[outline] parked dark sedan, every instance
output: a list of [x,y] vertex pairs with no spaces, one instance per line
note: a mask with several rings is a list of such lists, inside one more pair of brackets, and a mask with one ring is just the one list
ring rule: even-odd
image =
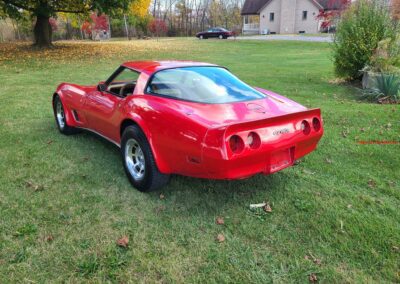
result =
[[226,39],[234,34],[233,33],[223,28],[219,28],[211,28],[206,31],[200,32],[196,34],[196,37],[200,39],[214,38],[225,39]]

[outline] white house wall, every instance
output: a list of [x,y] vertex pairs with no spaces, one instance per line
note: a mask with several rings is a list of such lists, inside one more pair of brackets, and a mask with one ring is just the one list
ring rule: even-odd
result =
[[[319,9],[310,0],[297,0],[296,6],[295,27],[294,33],[300,33],[298,32],[303,31],[306,33],[317,33],[318,31],[318,21],[316,18],[319,12]],[[307,19],[305,20],[302,19],[303,13],[303,11],[307,11]],[[288,0],[284,0],[282,1],[286,1]]]
[[[262,8],[260,12],[260,32],[263,33],[263,31],[267,29],[270,32],[280,33],[280,24],[281,16],[280,18],[281,10],[281,1],[279,0],[272,0],[272,1]],[[270,13],[274,13],[274,20],[272,23],[270,20]]]

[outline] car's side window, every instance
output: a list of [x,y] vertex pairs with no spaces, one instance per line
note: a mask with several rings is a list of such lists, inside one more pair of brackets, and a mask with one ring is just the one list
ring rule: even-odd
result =
[[126,68],[124,68],[108,85],[107,90],[111,93],[120,96],[125,97],[129,95],[133,94],[139,74],[139,73],[130,69]]

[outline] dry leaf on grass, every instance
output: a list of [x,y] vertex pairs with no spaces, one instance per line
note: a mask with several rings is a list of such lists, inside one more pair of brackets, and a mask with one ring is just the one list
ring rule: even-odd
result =
[[48,235],[44,238],[46,242],[52,242],[54,239],[55,238],[51,235]]
[[118,239],[116,243],[117,243],[118,246],[125,248],[127,248],[129,243],[129,239],[128,236],[123,236],[122,238]]
[[370,179],[369,181],[368,179],[368,186],[371,188],[375,188],[376,186],[376,182],[374,180]]
[[318,281],[317,277],[315,273],[311,273],[309,276],[309,281],[313,283],[317,282]]
[[216,224],[219,225],[223,225],[224,224],[224,220],[223,217],[217,217],[216,220]]
[[26,183],[26,187],[31,188],[36,192],[36,191],[40,191],[44,190],[44,186],[42,185],[35,184],[31,181],[27,181]]
[[160,194],[159,198],[162,200],[166,197],[162,194]]
[[220,243],[224,242],[225,240],[225,238],[223,234],[218,234],[216,238],[216,241]]
[[269,204],[268,202],[263,208],[265,212],[270,213],[272,212],[272,209],[270,205]]

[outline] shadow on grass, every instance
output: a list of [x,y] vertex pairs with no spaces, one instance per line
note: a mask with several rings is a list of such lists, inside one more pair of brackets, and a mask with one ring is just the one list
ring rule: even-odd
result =
[[[157,202],[160,198],[160,194],[164,194],[173,203],[180,207],[180,210],[189,210],[193,212],[197,211],[192,209],[200,206],[204,209],[208,207],[211,210],[206,210],[205,215],[212,214],[214,211],[229,207],[232,203],[243,204],[247,206],[251,203],[260,203],[270,199],[275,199],[277,195],[284,194],[287,183],[295,182],[285,171],[267,176],[260,174],[245,179],[237,180],[216,180],[195,178],[178,175],[171,175],[171,179],[168,185],[160,189],[150,193],[145,193],[152,202]],[[76,135],[75,143],[87,145],[92,144],[96,149],[95,151],[103,152],[102,156],[107,156],[107,163],[121,163],[119,148],[107,140],[89,131],[83,131]],[[128,188],[131,186],[124,173],[122,167],[108,168],[108,172],[113,175],[121,169],[121,173],[114,178],[123,178]],[[104,162],[98,162],[91,165],[95,172],[104,172]],[[82,151],[87,151],[86,147],[78,147]],[[90,154],[81,152],[81,155],[85,155]]]

